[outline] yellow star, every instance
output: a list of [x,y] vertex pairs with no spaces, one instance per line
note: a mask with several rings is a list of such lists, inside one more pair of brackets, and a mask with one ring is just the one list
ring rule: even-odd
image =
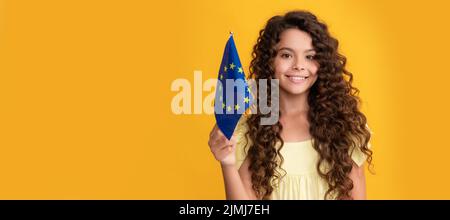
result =
[[251,92],[250,87],[247,87],[247,90],[250,94]]
[[222,81],[223,77],[223,74],[220,74],[220,78]]
[[222,104],[222,107],[224,110],[226,105],[223,103]]
[[224,67],[224,71],[226,72],[227,71],[227,67],[225,65]]
[[235,66],[232,62],[230,65],[230,69],[234,69]]
[[222,101],[223,97],[222,99],[222,95],[221,97],[220,95],[219,100]]
[[243,73],[243,71],[242,67],[239,67],[238,70],[239,73]]
[[228,106],[227,109],[228,113],[229,112],[232,110],[231,106]]
[[244,100],[245,103],[249,103],[249,98],[247,97],[245,97]]
[[235,110],[239,110],[240,107],[237,103],[235,106]]

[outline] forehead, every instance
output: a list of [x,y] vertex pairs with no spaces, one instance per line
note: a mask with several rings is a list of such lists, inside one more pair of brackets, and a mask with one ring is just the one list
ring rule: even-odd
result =
[[307,50],[313,48],[312,43],[312,39],[309,34],[305,32],[298,29],[291,28],[286,30],[282,32],[280,36],[280,40],[277,45],[277,48],[287,47],[296,50],[302,51]]

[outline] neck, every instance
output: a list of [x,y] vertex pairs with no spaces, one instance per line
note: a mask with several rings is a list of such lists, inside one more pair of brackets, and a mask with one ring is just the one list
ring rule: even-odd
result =
[[280,95],[279,99],[280,109],[281,113],[285,115],[294,115],[307,113],[308,109],[309,109],[308,100],[308,92],[303,93],[298,95],[294,95],[281,91],[280,90]]

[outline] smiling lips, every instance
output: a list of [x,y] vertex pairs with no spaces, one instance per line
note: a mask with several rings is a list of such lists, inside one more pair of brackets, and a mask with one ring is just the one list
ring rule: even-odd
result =
[[286,76],[291,82],[296,83],[301,83],[306,81],[309,77],[309,76],[292,75],[291,75],[286,75]]

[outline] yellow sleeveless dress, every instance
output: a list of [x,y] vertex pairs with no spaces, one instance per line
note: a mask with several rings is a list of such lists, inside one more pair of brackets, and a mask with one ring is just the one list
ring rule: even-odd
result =
[[[280,171],[281,174],[285,174],[274,188],[271,199],[276,200],[322,200],[328,188],[327,182],[322,178],[319,175],[316,168],[319,156],[317,152],[313,147],[313,140],[305,140],[307,141],[295,142],[285,142],[283,147],[280,152],[284,159],[284,161],[281,167],[286,172]],[[251,140],[246,141],[245,135],[248,129],[245,117],[243,115],[236,128],[235,133],[237,139],[236,152],[236,165],[239,170],[246,157],[246,151],[249,148]],[[350,156],[358,166],[362,165],[366,159],[366,156],[357,148],[349,152]],[[247,148],[243,148],[248,144]]]

